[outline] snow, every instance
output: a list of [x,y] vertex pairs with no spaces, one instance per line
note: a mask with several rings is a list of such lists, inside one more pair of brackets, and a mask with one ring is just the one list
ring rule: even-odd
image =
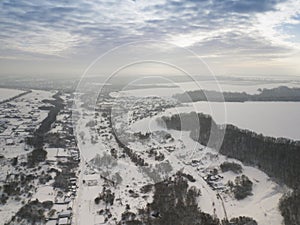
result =
[[[30,128],[36,129],[39,125],[42,120],[47,117],[49,111],[45,110],[39,110],[38,107],[42,104],[42,100],[47,99],[52,99],[53,93],[46,91],[41,91],[33,90],[32,92],[20,97],[13,100],[8,103],[0,104],[0,113],[9,117],[2,120],[6,122],[6,128],[0,135],[1,154],[5,155],[5,157],[10,158],[18,156],[23,154],[27,154],[28,152],[23,150],[31,150],[26,145],[24,141],[29,134],[25,129]],[[13,139],[15,145],[7,145],[7,141],[10,139]]]
[[[19,168],[23,168],[19,165],[27,161],[27,155],[32,148],[25,144],[25,138],[29,136],[30,134],[29,128],[37,128],[42,120],[47,116],[48,111],[40,110],[37,108],[42,104],[42,100],[47,99],[52,99],[53,93],[46,91],[40,91],[35,90],[25,95],[23,95],[8,102],[0,104],[1,119],[4,123],[5,129],[0,135],[0,142],[1,150],[0,154],[5,156],[5,159],[1,159],[1,170],[2,172],[0,178],[1,182],[4,182],[7,174],[14,174],[22,172],[23,173],[30,173],[34,174],[35,173],[26,167],[23,172]],[[27,202],[29,197],[26,195],[19,196],[20,200],[14,200],[16,197],[10,197],[6,204],[0,206],[0,217],[4,223],[9,221],[23,205],[21,201]],[[51,187],[47,186],[40,187],[38,184],[33,182],[33,184],[37,189],[32,198],[37,198],[42,201],[47,200],[53,200],[51,189]],[[0,89],[1,95],[1,100],[7,94],[12,94],[8,97],[10,98],[24,92],[17,90],[6,92],[6,89]],[[11,165],[10,158],[14,157],[18,157],[18,167]]]
[[300,102],[243,102],[245,103],[231,102],[222,103],[214,102],[197,102],[185,104],[181,107],[178,107],[166,110],[165,115],[170,115],[178,113],[200,112],[211,115],[214,120],[219,124],[232,124],[240,128],[250,130],[267,136],[278,137],[284,137],[297,140],[300,140],[300,133],[298,128],[300,127]]
[[45,149],[47,152],[47,160],[54,161],[56,161],[58,157],[68,157],[70,156],[69,152],[65,149],[61,148],[45,148]]
[[45,186],[38,187],[36,193],[33,195],[32,199],[37,199],[41,202],[48,201],[52,201],[53,203],[56,195],[56,191],[54,190],[52,186],[45,185]]
[[272,81],[268,83],[254,82],[249,81],[245,80],[247,81],[235,81],[237,82],[231,81],[204,81],[190,82],[178,83],[179,87],[180,87],[184,90],[190,90],[188,91],[196,90],[200,89],[213,91],[230,92],[245,92],[249,94],[259,94],[258,89],[261,89],[265,88],[269,89],[274,88],[281,86],[296,87],[300,87],[300,83],[284,82],[275,82],[273,83]]
[[[94,200],[102,190],[102,185],[104,184],[104,180],[100,178],[100,174],[107,173],[109,178],[113,177],[115,174],[119,174],[122,178],[122,182],[116,186],[118,187],[111,187],[115,193],[116,199],[121,199],[121,201],[115,200],[114,205],[110,207],[112,218],[121,219],[121,215],[125,210],[125,204],[131,204],[131,211],[136,212],[138,208],[146,205],[146,201],[140,196],[136,198],[131,198],[127,190],[131,189],[138,193],[141,186],[147,184],[152,181],[149,177],[145,176],[145,174],[127,158],[119,159],[118,160],[116,165],[105,169],[101,167],[101,171],[86,164],[97,155],[102,155],[111,149],[114,148],[121,151],[115,141],[107,141],[104,137],[100,137],[100,141],[95,144],[91,144],[91,136],[96,135],[95,130],[92,130],[85,126],[93,117],[93,114],[88,111],[85,111],[85,117],[83,111],[79,120],[76,126],[76,130],[78,135],[78,143],[81,153],[83,159],[80,164],[80,168],[81,172],[79,178],[79,187],[74,204],[74,213],[73,220],[75,224],[88,224],[103,223],[104,217],[96,212],[106,207],[100,202],[99,206],[94,203]],[[98,126],[107,127],[108,125],[107,121],[100,122],[102,118],[98,118]],[[96,185],[88,185],[88,180],[97,180]],[[84,132],[84,138],[80,138],[80,132]],[[148,200],[151,200],[150,195]],[[86,182],[82,183],[84,179]],[[110,221],[108,224],[112,224]]]
[[0,102],[1,102],[8,99],[12,98],[24,92],[23,90],[10,89],[4,88],[0,88]]
[[[148,202],[152,202],[152,192],[144,195],[140,192],[140,188],[147,184],[163,180],[180,170],[195,177],[196,183],[189,182],[189,186],[195,186],[201,190],[201,195],[198,200],[201,210],[210,214],[215,214],[221,219],[225,217],[225,211],[229,218],[239,216],[251,216],[261,225],[279,225],[283,221],[278,208],[278,202],[287,189],[275,183],[264,173],[256,168],[247,166],[236,160],[227,158],[212,149],[207,148],[192,140],[188,131],[169,130],[159,125],[156,119],[163,115],[171,115],[175,113],[196,111],[211,114],[218,123],[232,123],[242,128],[252,129],[259,132],[274,134],[276,130],[272,125],[279,127],[281,131],[280,136],[284,133],[289,136],[288,131],[294,132],[292,128],[299,127],[299,103],[230,103],[225,106],[221,103],[189,103],[177,108],[168,109],[164,112],[157,115],[136,121],[132,120],[132,124],[125,127],[122,135],[132,137],[134,132],[152,132],[152,138],[143,140],[138,139],[129,141],[128,146],[149,163],[150,167],[138,167],[128,157],[113,159],[111,164],[106,166],[93,164],[91,160],[98,156],[102,157],[106,154],[110,156],[110,150],[115,149],[120,157],[123,151],[111,136],[108,120],[98,116],[95,129],[85,125],[95,117],[93,112],[82,108],[78,109],[79,119],[75,125],[78,144],[81,154],[77,184],[78,186],[77,195],[72,206],[73,210],[72,224],[102,224],[106,218],[97,212],[106,207],[102,201],[97,206],[94,201],[102,190],[104,185],[109,186],[115,195],[114,205],[109,207],[112,217],[106,224],[115,224],[114,220],[119,221],[127,203],[130,205],[131,211],[137,213],[139,209],[144,207]],[[253,195],[239,201],[230,194],[220,191],[213,190],[204,179],[210,169],[217,168],[225,161],[233,161],[242,165],[244,174],[253,182]],[[13,127],[21,128],[27,124],[26,114],[35,111],[41,100],[50,98],[54,93],[41,91],[35,91],[13,101],[15,105],[13,114],[22,115],[22,122],[11,118],[9,126],[4,132],[11,133]],[[158,93],[162,96],[170,96],[181,91],[180,88],[158,88],[141,89],[119,92],[124,95],[146,96]],[[38,186],[32,198],[41,201],[55,201],[58,192],[49,185]],[[7,157],[21,156],[26,154],[24,142],[11,146],[5,146],[5,139],[1,138],[2,153]],[[0,216],[6,223],[22,205],[18,202],[10,199],[8,203],[0,208]],[[224,81],[221,88],[240,91],[244,90],[254,94],[259,85],[238,83],[229,85]],[[47,159],[51,161],[57,161],[57,156],[62,157],[70,156],[69,152],[62,148],[54,148],[46,147]],[[223,173],[219,171],[223,178],[219,181],[220,185],[225,186],[229,180],[233,181],[237,175],[231,172]],[[147,151],[152,148],[156,149],[165,156],[164,161],[160,162],[149,156]],[[102,177],[112,180],[117,174],[123,179],[116,185],[108,185]],[[1,164],[2,171],[1,180],[5,178],[6,173],[13,169],[11,164]],[[36,126],[47,116],[48,111],[36,111],[37,117]],[[124,128],[125,117],[115,118],[116,124],[115,129]],[[58,212],[65,211],[70,205],[64,205],[54,204],[53,208]],[[193,89],[193,83],[186,82],[179,84],[187,89]],[[169,133],[174,140],[162,140],[165,133]],[[62,126],[58,125],[50,131],[57,132],[62,130]],[[129,194],[129,189],[140,196],[133,197]],[[206,82],[204,87],[213,88],[213,84]],[[65,116],[59,115],[57,119],[63,121]],[[133,116],[133,109],[129,108],[129,114]],[[198,159],[199,164],[191,162]],[[147,99],[147,103],[151,104],[152,100]],[[227,118],[223,115],[227,111]],[[171,167],[164,167],[164,163]],[[285,118],[281,115],[290,115]],[[51,225],[52,220],[47,223]],[[96,141],[91,141],[97,137]],[[144,100],[140,103],[145,104]],[[134,107],[139,108],[138,104]],[[171,147],[172,151],[168,151]]]
[[116,98],[123,96],[137,96],[141,97],[152,96],[167,97],[171,97],[176,94],[183,93],[187,91],[202,90],[216,91],[221,92],[245,92],[249,94],[259,94],[258,89],[269,88],[267,89],[275,88],[281,86],[295,87],[299,88],[300,84],[291,82],[276,82],[270,81],[266,83],[262,81],[258,82],[248,81],[236,81],[238,82],[222,80],[218,81],[194,81],[188,82],[174,83],[170,84],[178,87],[160,87],[140,89],[124,90],[118,92],[114,92],[109,95]]
[[[100,143],[97,145],[91,143],[91,135],[89,131],[89,129],[86,125],[93,117],[93,115],[91,111],[90,114],[85,117],[81,117],[80,122],[76,123],[76,127],[78,143],[79,148],[81,152],[81,156],[85,161],[89,161],[95,157],[98,153],[101,153],[106,150],[105,145],[104,145]],[[82,108],[79,115],[83,115],[83,109]],[[79,134],[82,133],[83,137]]]
[[[221,195],[223,200],[228,218],[240,216],[247,216],[255,218],[259,225],[280,225],[282,221],[282,217],[279,211],[278,206],[279,200],[287,190],[274,182],[263,172],[255,168],[247,166],[243,166],[243,173],[254,183],[253,190],[253,195],[239,201],[230,196],[222,193]],[[202,178],[200,173],[186,163],[195,159],[201,159],[201,171],[205,171],[209,168],[213,168],[218,167],[222,162],[230,160],[225,157],[212,150],[207,148],[192,140],[189,136],[189,132],[183,131],[167,130],[175,140],[181,139],[184,147],[169,154],[165,154],[176,172],[176,169],[184,168],[184,171],[196,178],[197,182],[192,184],[197,187],[201,187],[202,195],[199,199],[199,206],[203,211],[211,214],[216,213],[219,218],[225,218],[224,210],[220,201],[216,196],[217,192],[212,190]],[[159,126],[155,122],[156,120],[152,118],[146,118],[135,123],[129,128],[136,132],[140,131],[145,133],[151,131],[153,132],[159,130]],[[221,182],[225,184],[230,180],[234,181],[234,180],[237,175],[231,172],[227,172],[219,174],[225,177]],[[230,159],[233,161],[242,165],[244,165],[237,160]],[[152,126],[149,125],[151,120],[152,122]]]
[[[268,224],[281,224],[282,220],[278,207],[278,203],[284,192],[284,190],[275,183],[271,181],[269,177],[258,169],[252,167],[244,166],[244,174],[252,180],[254,184],[252,194],[253,192],[253,196],[248,197],[245,199],[238,201],[234,201],[228,198],[225,204],[229,217],[235,217],[239,215],[245,215],[253,217],[257,220],[259,225]],[[236,175],[232,174],[228,175],[228,172],[225,176],[232,179]]]
[[69,224],[68,220],[69,222],[68,218],[60,218],[58,221],[58,225],[65,225]]
[[[85,160],[80,163],[79,190],[74,205],[74,218],[75,224],[88,224],[103,223],[105,217],[96,213],[105,207],[102,203],[95,205],[94,200],[102,190],[105,181],[99,177],[105,173],[109,179],[117,172],[122,178],[122,182],[115,187],[110,186],[116,197],[121,199],[120,203],[116,199],[114,205],[109,207],[113,218],[120,220],[121,213],[125,211],[125,205],[130,203],[131,211],[136,213],[138,208],[144,207],[147,202],[152,202],[151,193],[146,200],[142,198],[139,190],[143,185],[160,181],[180,170],[195,177],[196,182],[188,184],[200,188],[202,195],[198,198],[201,210],[212,215],[216,214],[218,218],[223,219],[226,213],[229,218],[240,216],[247,216],[252,217],[261,225],[280,225],[283,220],[278,208],[279,200],[287,190],[274,182],[264,173],[256,168],[246,166],[234,159],[229,159],[215,151],[199,144],[191,139],[188,131],[168,130],[158,124],[156,119],[163,115],[170,115],[180,112],[190,112],[193,108],[190,104],[168,110],[155,116],[139,120],[128,125],[127,116],[121,115],[113,120],[116,124],[113,129],[122,129],[122,136],[132,137],[134,132],[152,132],[151,140],[132,140],[127,145],[149,163],[151,167],[139,167],[133,164],[128,157],[118,159],[115,165],[99,168],[88,162],[97,155],[108,154],[113,147],[118,153],[123,152],[116,143],[114,139],[108,140],[100,135],[96,143],[92,143],[91,139],[97,135],[96,128],[108,126],[107,121],[103,121],[101,117],[97,119],[96,127],[92,129],[85,125],[95,116],[91,111],[80,109],[80,117],[76,126],[77,139],[82,156]],[[231,193],[213,190],[204,179],[210,169],[217,168],[225,161],[233,161],[243,166],[243,172],[253,183],[253,195],[239,201],[234,198]],[[147,151],[151,148],[156,148],[166,157],[163,162],[159,162],[148,156]],[[219,181],[221,186],[228,188],[226,185],[229,180],[233,181],[237,175],[231,172],[222,173],[219,169],[219,174],[224,177]],[[158,89],[146,89],[124,92],[133,94],[144,96],[150,95],[153,90],[157,91]],[[163,134],[160,135],[158,131],[163,131],[172,135],[174,141],[161,141]],[[166,172],[162,166],[164,162],[169,163],[172,172]],[[132,198],[128,192],[130,189],[140,194],[137,198]],[[82,180],[97,180],[95,185],[84,184]],[[206,109],[215,112],[215,108],[223,106],[218,104]],[[199,165],[192,165],[192,160],[199,160]],[[202,106],[197,104],[196,109],[202,112]],[[129,109],[128,115],[133,115],[133,108]],[[100,128],[104,132],[108,132],[109,128]],[[174,148],[172,152],[167,151],[168,147]],[[121,104],[126,108],[126,100]],[[166,92],[173,89],[163,88]],[[112,225],[112,219],[107,223]],[[83,138],[80,133],[84,132]]]
[[8,222],[22,206],[19,202],[12,200],[11,200],[6,203],[6,204],[1,206],[0,213],[0,217],[2,222]]
[[55,220],[51,220],[47,221],[45,225],[57,225],[57,221]]
[[170,116],[174,114],[196,112],[211,115],[214,120],[217,124],[232,124],[242,129],[247,129],[266,136],[277,137],[283,137],[296,140],[300,140],[300,133],[298,128],[300,127],[300,102],[243,102],[245,103],[231,102],[222,103],[216,102],[195,102],[193,103],[188,103],[172,108],[168,109],[164,112],[152,117],[148,117],[137,122],[131,127],[136,131],[143,130],[143,132],[156,131],[162,129],[157,123],[156,119],[162,116]]

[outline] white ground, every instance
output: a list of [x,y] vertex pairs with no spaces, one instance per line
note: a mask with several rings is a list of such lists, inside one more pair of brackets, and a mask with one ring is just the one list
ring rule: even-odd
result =
[[200,90],[200,89],[213,91],[224,92],[245,92],[249,94],[255,94],[259,93],[257,89],[269,88],[267,89],[275,88],[281,86],[296,87],[300,88],[300,83],[286,82],[272,82],[266,83],[246,81],[236,81],[238,82],[230,81],[219,81],[195,81],[178,83],[170,84],[171,85],[176,85],[179,87],[163,87],[128,90],[125,90],[118,92],[111,93],[111,96],[115,97],[124,96],[131,96],[142,97],[149,96],[170,97],[179,93],[183,93],[187,91]]
[[[283,221],[277,206],[280,198],[286,190],[275,183],[264,173],[254,167],[243,166],[243,173],[248,176],[253,183],[253,196],[250,196],[243,200],[239,201],[235,200],[231,195],[221,192],[220,193],[222,200],[217,197],[218,192],[212,190],[210,186],[204,181],[203,176],[207,171],[208,168],[214,168],[219,166],[223,162],[227,160],[234,161],[242,164],[241,162],[224,157],[213,150],[205,148],[192,140],[187,132],[167,130],[175,140],[171,143],[162,143],[153,139],[148,142],[143,143],[138,141],[129,143],[130,147],[140,154],[149,163],[155,168],[161,164],[147,156],[146,150],[150,147],[162,147],[160,151],[164,154],[166,158],[163,162],[169,162],[172,168],[172,173],[182,170],[196,178],[196,183],[189,183],[201,189],[202,195],[199,199],[199,206],[205,212],[212,214],[216,214],[221,220],[225,215],[223,204],[225,205],[225,209],[228,217],[245,216],[253,217],[257,221],[259,225],[280,225]],[[95,205],[94,200],[102,190],[103,179],[100,179],[100,174],[107,171],[110,177],[117,173],[119,173],[123,180],[116,188],[111,187],[117,198],[121,198],[121,202],[115,201],[114,205],[110,208],[113,218],[120,219],[121,213],[125,211],[125,205],[130,203],[131,211],[136,212],[137,209],[145,206],[147,202],[152,202],[151,195],[146,199],[142,199],[139,190],[142,186],[149,183],[153,183],[153,176],[146,171],[136,166],[127,158],[117,160],[116,165],[108,168],[92,168],[82,161],[80,168],[81,172],[79,182],[80,187],[78,193],[74,206],[74,224],[99,224],[103,223],[104,217],[97,214],[99,210],[105,208],[104,204]],[[96,131],[86,127],[86,123],[90,121],[94,115],[88,111],[83,117],[83,110],[81,116],[77,125],[78,139],[82,157],[88,161],[98,154],[103,155],[105,151],[108,155],[111,148],[114,148],[120,151],[114,140],[109,140],[101,137],[96,144],[91,144],[91,137],[97,135]],[[146,118],[134,123],[125,132],[140,132],[164,130],[156,123],[155,118],[153,119]],[[224,176],[221,182],[224,186],[228,180],[233,180],[238,175],[228,172],[220,174]],[[97,185],[93,186],[84,185],[82,180],[91,180],[97,180]],[[163,168],[154,171],[162,179],[168,175],[163,172]],[[128,192],[129,188],[140,195],[137,199],[129,196]],[[169,146],[171,145],[175,146],[175,151],[171,153],[163,149],[164,146]],[[198,159],[202,164],[195,166],[190,164],[193,159]],[[95,127],[105,126],[106,122],[100,122],[102,118],[97,118],[98,123]],[[84,132],[84,138],[80,137],[79,132]],[[113,220],[109,220],[108,224],[114,224]]]
[[166,110],[165,115],[170,115],[179,113],[200,112],[211,115],[217,124],[232,124],[240,128],[250,130],[267,136],[278,137],[284,137],[297,140],[300,140],[300,134],[299,130],[300,124],[300,102],[243,102],[245,103],[231,102],[222,103],[214,102],[196,102],[192,103],[189,103],[182,106],[173,108]]
[[23,90],[10,89],[4,88],[0,88],[0,102],[4,101],[5,100],[9,99],[24,92]]
[[[7,109],[6,104],[0,104],[1,120],[7,121],[7,128],[4,132],[0,138],[0,154],[3,155],[9,160],[10,158],[18,156],[18,161],[25,161],[26,155],[32,149],[28,148],[25,152],[25,146],[24,139],[28,136],[28,132],[21,132],[20,134],[16,134],[12,129],[17,129],[21,127],[25,127],[29,124],[38,126],[43,119],[48,115],[48,111],[42,111],[38,110],[38,107],[43,104],[42,100],[52,98],[53,93],[45,91],[39,91],[33,90],[32,92],[14,100],[8,103],[13,105]],[[0,205],[0,218],[3,223],[8,222],[15,213],[23,206],[20,201],[16,201],[12,199],[8,199],[10,200],[4,205]],[[0,163],[1,173],[0,178],[0,182],[3,182],[5,179],[7,174],[12,173],[16,173],[15,169],[8,160],[6,164],[1,161]],[[38,189],[36,194],[34,197],[41,199],[52,198],[51,196],[47,196],[48,191],[48,187],[43,187],[45,188]],[[9,98],[19,94],[23,92],[23,91],[7,89],[10,90],[7,92],[0,88],[0,91],[6,92],[6,96],[10,96]],[[36,121],[32,121],[31,119],[27,118],[33,111],[36,116]],[[6,145],[7,139],[11,139],[14,141],[14,145]],[[17,116],[21,118],[4,118],[5,115]],[[26,197],[22,196],[27,202]]]
[[[23,140],[28,136],[28,132],[21,132],[18,134],[12,130],[22,128],[26,128],[30,125],[37,129],[39,125],[48,115],[48,110],[39,110],[38,107],[44,104],[41,100],[48,99],[52,99],[53,93],[45,91],[41,91],[33,90],[32,92],[14,100],[8,103],[14,106],[7,108],[5,104],[0,104],[0,109],[1,113],[0,117],[2,121],[7,121],[7,128],[4,132],[0,134],[0,147],[1,145],[0,154],[6,155],[4,157],[10,158],[15,157],[21,154],[25,154],[29,152],[23,150],[26,146]],[[8,139],[13,139],[15,145],[6,145]],[[6,115],[17,116],[21,118],[5,118]],[[34,122],[29,116],[33,116],[37,119]]]
[[[229,218],[239,216],[249,216],[255,218],[259,225],[280,225],[282,221],[282,217],[279,211],[278,206],[279,200],[287,189],[279,186],[275,183],[263,172],[255,168],[247,166],[243,166],[243,173],[254,183],[253,190],[253,195],[241,201],[236,200],[232,197],[222,193],[227,214]],[[202,210],[213,215],[213,209],[212,202],[215,202],[216,213],[220,219],[224,217],[224,212],[219,200],[216,197],[216,192],[212,190],[200,176],[198,172],[193,168],[182,163],[191,161],[194,159],[202,159],[203,165],[202,163],[201,168],[212,168],[216,167],[228,159],[220,154],[212,160],[206,160],[206,157],[211,154],[217,154],[212,150],[206,149],[199,152],[200,145],[191,139],[188,132],[183,132],[172,130],[167,131],[175,138],[179,138],[183,141],[185,148],[180,149],[180,152],[176,153],[176,151],[168,156],[170,162],[172,162],[172,166],[180,168],[184,167],[188,174],[192,174],[195,178],[198,177],[196,187],[202,187],[203,196],[199,198],[199,204]],[[132,126],[133,130],[147,132],[144,128],[149,128],[147,118],[138,122]],[[229,180],[233,180],[237,175],[231,172],[221,173],[224,178],[223,183],[225,184]],[[152,131],[158,130],[159,126],[154,124],[154,120],[150,126]],[[230,159],[240,164],[242,164],[240,161]]]

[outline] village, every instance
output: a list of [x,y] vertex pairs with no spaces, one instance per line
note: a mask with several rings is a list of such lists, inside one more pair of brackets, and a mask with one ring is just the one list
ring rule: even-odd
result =
[[[61,92],[33,92],[0,105],[6,116],[1,124],[1,139],[3,146],[0,161],[3,172],[0,178],[0,214],[4,219],[6,225],[16,225],[30,223],[42,225],[105,224],[127,224],[138,219],[140,211],[153,201],[154,191],[151,185],[179,178],[185,180],[189,187],[197,189],[198,197],[203,211],[220,218],[238,215],[233,210],[227,212],[227,208],[239,204],[238,198],[251,202],[252,186],[258,185],[259,177],[254,179],[239,163],[227,162],[228,159],[199,144],[193,142],[186,131],[168,130],[159,126],[156,119],[162,116],[165,110],[177,104],[174,100],[155,97],[138,98],[134,97],[122,97],[118,99],[110,97],[100,98],[94,110],[91,105],[80,103],[78,108],[73,106],[74,95]],[[152,218],[157,218],[160,212],[153,212]],[[246,189],[239,184],[247,183]],[[25,114],[21,107],[26,107]],[[32,118],[34,123],[28,123]]]
[[[50,106],[41,102],[40,95],[44,94],[46,93],[31,92],[24,96],[23,95],[11,101],[3,102],[0,106],[1,115],[0,128],[0,143],[2,147],[2,151],[0,154],[10,155],[15,153],[18,148],[22,153],[23,149],[29,150],[25,142],[25,138],[29,136],[38,127],[41,122],[47,115],[47,111],[40,109],[40,106],[48,107]],[[30,96],[30,99],[25,97]]]
[[[1,149],[0,153],[1,157],[0,161],[2,170],[0,182],[0,191],[1,195],[0,214],[6,224],[18,224],[24,221],[50,225],[67,225],[72,224],[72,210],[78,187],[77,179],[78,173],[78,165],[80,161],[80,155],[75,136],[73,135],[72,118],[72,105],[73,103],[71,95],[66,93],[61,93],[60,97],[65,107],[59,111],[54,121],[49,128],[49,131],[45,133],[41,150],[31,143],[37,134],[49,119],[50,111],[56,107],[51,102],[55,93],[44,91],[37,91],[33,90],[25,95],[15,98],[0,104],[1,115],[0,134]],[[31,210],[40,208],[39,213],[30,213]]]

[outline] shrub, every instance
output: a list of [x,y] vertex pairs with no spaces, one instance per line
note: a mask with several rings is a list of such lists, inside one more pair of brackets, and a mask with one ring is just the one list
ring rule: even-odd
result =
[[242,171],[242,166],[239,164],[232,162],[225,162],[221,164],[220,167],[223,173],[224,172],[231,171],[237,174],[241,173]]
[[237,200],[241,200],[245,198],[250,195],[252,195],[252,188],[253,184],[252,181],[250,181],[248,177],[244,175],[243,175],[235,178],[235,183],[232,188],[233,188],[233,192],[235,197]]
[[257,225],[257,223],[254,219],[253,221],[253,218],[243,216],[239,216],[241,217],[235,218],[230,219],[230,224],[241,225]]
[[97,204],[97,206],[100,202],[101,198],[100,197],[96,197],[94,200],[95,204]]

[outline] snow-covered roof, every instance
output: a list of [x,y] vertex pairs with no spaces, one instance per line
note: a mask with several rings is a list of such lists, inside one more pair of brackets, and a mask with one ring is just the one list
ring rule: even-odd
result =
[[71,216],[72,212],[73,211],[67,210],[66,211],[60,212],[59,215],[60,218],[67,218]]
[[58,221],[58,225],[69,225],[70,224],[68,218],[60,218]]

